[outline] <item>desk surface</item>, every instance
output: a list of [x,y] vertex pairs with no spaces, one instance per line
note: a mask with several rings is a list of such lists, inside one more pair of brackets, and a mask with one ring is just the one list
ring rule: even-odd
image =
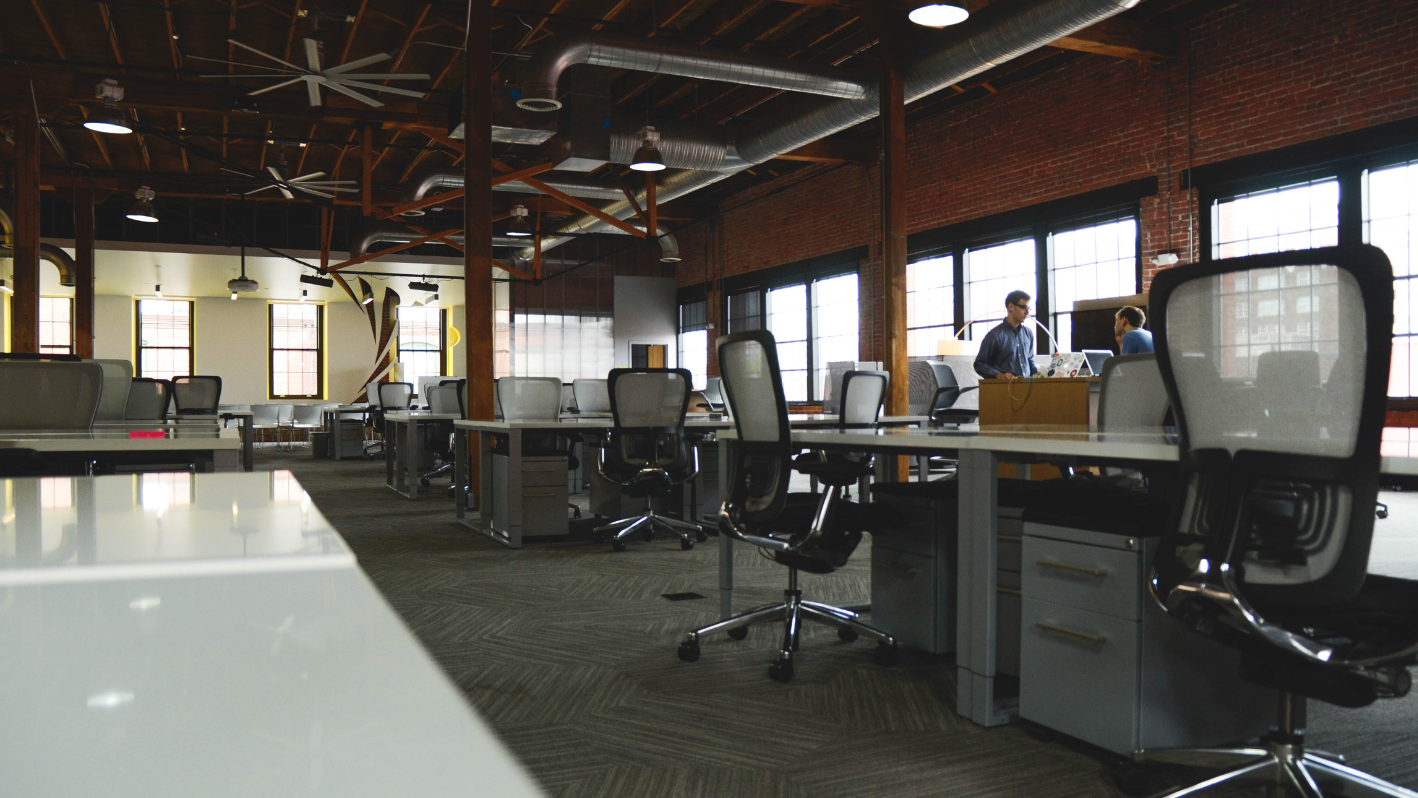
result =
[[197,428],[190,425],[175,425],[164,429],[166,436],[161,438],[129,438],[129,428],[120,429],[66,430],[9,430],[0,436],[0,448],[30,449],[42,452],[79,452],[225,450],[237,450],[243,446],[238,430],[220,430],[209,427]]
[[385,421],[406,422],[413,420],[427,420],[431,421],[446,420],[460,420],[461,416],[455,413],[436,414],[425,411],[396,411],[384,413]]

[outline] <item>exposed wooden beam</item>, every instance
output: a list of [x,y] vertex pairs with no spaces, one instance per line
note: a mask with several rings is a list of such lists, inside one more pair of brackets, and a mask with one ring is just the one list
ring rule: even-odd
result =
[[883,154],[880,172],[880,222],[883,317],[883,359],[892,378],[886,404],[888,413],[893,415],[906,414],[909,397],[906,295],[907,236],[906,198],[907,166],[903,52],[905,44],[905,18],[883,15],[881,21],[880,113],[879,118]]
[[75,242],[74,329],[74,353],[84,359],[94,358],[95,307],[95,272],[94,193],[91,185],[82,185],[75,188],[73,199]]
[[[388,213],[380,217],[384,219],[389,219],[407,212],[445,204],[453,200],[463,198],[465,189],[459,188],[440,194],[427,196],[421,199],[393,207]],[[372,215],[366,212],[365,216]]]
[[778,160],[839,164],[846,163],[871,164],[877,162],[877,150],[874,142],[866,142],[829,137],[809,144],[779,156]]
[[[190,173],[189,161],[187,151],[185,147],[179,147],[183,171],[185,173]],[[180,136],[180,132],[185,130],[185,126],[181,112],[177,112],[176,117]]]
[[526,178],[552,170],[556,164],[548,162],[536,165],[512,172],[508,172],[491,179],[490,183],[492,187],[514,182],[525,182]]
[[[110,170],[114,168],[113,162],[106,143],[103,137],[105,135],[94,131],[89,131],[104,161]],[[80,106],[81,115],[86,119],[88,118],[88,109],[84,106]]]
[[404,242],[380,251],[353,258],[327,268],[327,272],[333,272],[387,255],[396,253],[417,246],[439,240],[448,235],[456,234],[462,231],[454,230],[431,233],[409,242]]
[[615,183],[620,189],[638,217],[647,225],[647,230],[652,229],[650,226],[650,218],[641,207],[635,195],[624,182],[616,169],[612,168],[609,172]]
[[658,215],[657,186],[655,174],[651,172],[646,174],[646,187],[647,239],[658,239]]
[[339,63],[346,63],[349,59],[350,50],[360,25],[364,18],[365,12],[368,4],[368,0],[361,0],[359,7],[355,15],[354,21],[350,26],[348,34],[341,55]]
[[122,56],[116,36],[116,30],[109,13],[107,3],[100,3],[98,7],[100,13],[100,17],[105,27],[115,61],[121,66],[123,62]]
[[372,131],[370,126],[366,125],[363,129],[362,140],[362,171],[360,191],[361,208],[363,216],[368,217],[372,215],[372,178],[373,164],[371,159],[372,137]]
[[177,41],[177,34],[175,30],[170,4],[170,0],[162,0],[166,25],[167,39],[170,50],[170,54],[174,70],[181,69],[181,61]]
[[40,285],[39,262],[40,230],[40,146],[39,121],[30,110],[22,110],[16,117],[13,140],[15,160],[11,190],[14,203],[12,242],[13,294],[11,298],[11,351],[19,353],[39,353],[39,303]]
[[[470,136],[465,143],[464,178],[467,193],[464,205],[465,230],[464,285],[465,325],[464,349],[467,384],[467,418],[477,420],[492,420],[494,416],[494,382],[495,356],[492,230],[492,155],[490,138],[478,132],[490,130],[492,119],[491,84],[491,0],[469,0],[464,42],[463,123]],[[470,447],[469,503],[482,507],[481,448],[481,444]],[[457,496],[454,500],[465,501],[465,497]]]
[[631,235],[645,238],[647,233],[627,223],[608,214],[596,207],[549,186],[533,177],[526,177],[520,181],[548,195],[560,200],[609,224]]
[[1125,59],[1153,62],[1174,59],[1177,53],[1177,36],[1175,31],[1163,25],[1113,17],[1050,43],[1054,47]]
[[60,57],[67,60],[68,57],[64,48],[57,36],[53,25],[44,9],[46,0],[31,0],[31,4],[40,20],[41,24],[49,38],[52,45]]

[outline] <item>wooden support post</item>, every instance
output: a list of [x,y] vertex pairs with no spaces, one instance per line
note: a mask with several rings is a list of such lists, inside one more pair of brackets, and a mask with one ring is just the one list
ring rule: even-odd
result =
[[363,127],[362,150],[361,209],[362,215],[367,218],[372,216],[372,174],[373,170],[372,147],[372,131],[369,125]]
[[22,109],[16,117],[14,148],[16,161],[13,194],[14,201],[13,262],[14,283],[11,310],[12,352],[36,354],[39,350],[39,323],[40,143],[39,122],[29,109]]
[[658,237],[658,216],[656,178],[652,171],[646,174],[646,200],[647,222],[647,238],[654,240]]
[[[464,118],[465,220],[465,291],[466,335],[465,339],[468,419],[491,420],[494,414],[493,390],[494,356],[492,217],[491,162],[491,0],[470,0],[465,42]],[[469,470],[471,490],[476,501],[480,492],[480,470],[481,454],[477,445],[470,445]]]
[[[881,195],[881,223],[883,290],[884,359],[891,378],[886,415],[906,415],[909,407],[906,302],[907,228],[906,221],[906,137],[902,57],[904,46],[904,14],[884,13],[881,17],[881,40],[878,49],[881,59],[880,117],[882,130]],[[905,478],[905,468],[897,470]]]
[[78,185],[74,191],[75,245],[74,330],[75,355],[89,359],[94,358],[95,292],[94,210],[93,190],[90,185]]

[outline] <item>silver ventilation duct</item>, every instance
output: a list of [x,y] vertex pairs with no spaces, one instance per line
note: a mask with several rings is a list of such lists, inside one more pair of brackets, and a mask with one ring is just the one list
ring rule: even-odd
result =
[[[368,254],[370,247],[377,243],[405,243],[416,240],[425,236],[400,226],[388,225],[375,225],[365,230],[350,244],[350,255],[355,258]],[[665,228],[660,227],[658,241],[661,248],[661,262],[677,262],[681,259],[677,240]],[[493,236],[492,243],[494,247],[522,247],[517,256],[519,260],[531,260],[534,250],[525,246],[529,239],[522,237]],[[449,235],[450,240],[461,245],[464,241],[464,235]],[[609,225],[606,232],[626,234],[623,230]],[[564,237],[557,239],[560,243],[568,239]],[[638,228],[643,229],[643,225],[635,224]]]
[[[577,198],[608,200],[623,199],[624,195],[618,187],[573,174],[544,173],[536,176],[537,180],[551,187]],[[434,171],[424,175],[412,186],[406,201],[415,202],[437,193],[464,188],[464,175],[461,171],[455,172]],[[496,185],[494,191],[531,194],[540,194],[538,190],[524,183],[515,182]]]
[[[75,261],[61,247],[48,243],[40,243],[38,255],[40,260],[48,261],[56,267],[59,273],[59,283],[63,286],[74,287],[77,281]],[[3,243],[0,243],[0,257],[14,258],[12,243],[13,229],[12,219],[4,209],[0,207],[0,231],[3,231]]]
[[529,65],[518,106],[531,111],[552,111],[562,108],[556,90],[561,75],[568,67],[583,64],[696,78],[852,99],[865,97],[871,79],[855,71],[797,60],[700,47],[605,33],[565,34],[539,50]]

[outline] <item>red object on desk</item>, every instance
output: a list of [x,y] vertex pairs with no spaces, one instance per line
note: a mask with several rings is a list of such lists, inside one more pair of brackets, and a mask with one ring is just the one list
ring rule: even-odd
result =
[[161,430],[133,430],[128,433],[130,439],[158,439],[166,437],[166,432]]

